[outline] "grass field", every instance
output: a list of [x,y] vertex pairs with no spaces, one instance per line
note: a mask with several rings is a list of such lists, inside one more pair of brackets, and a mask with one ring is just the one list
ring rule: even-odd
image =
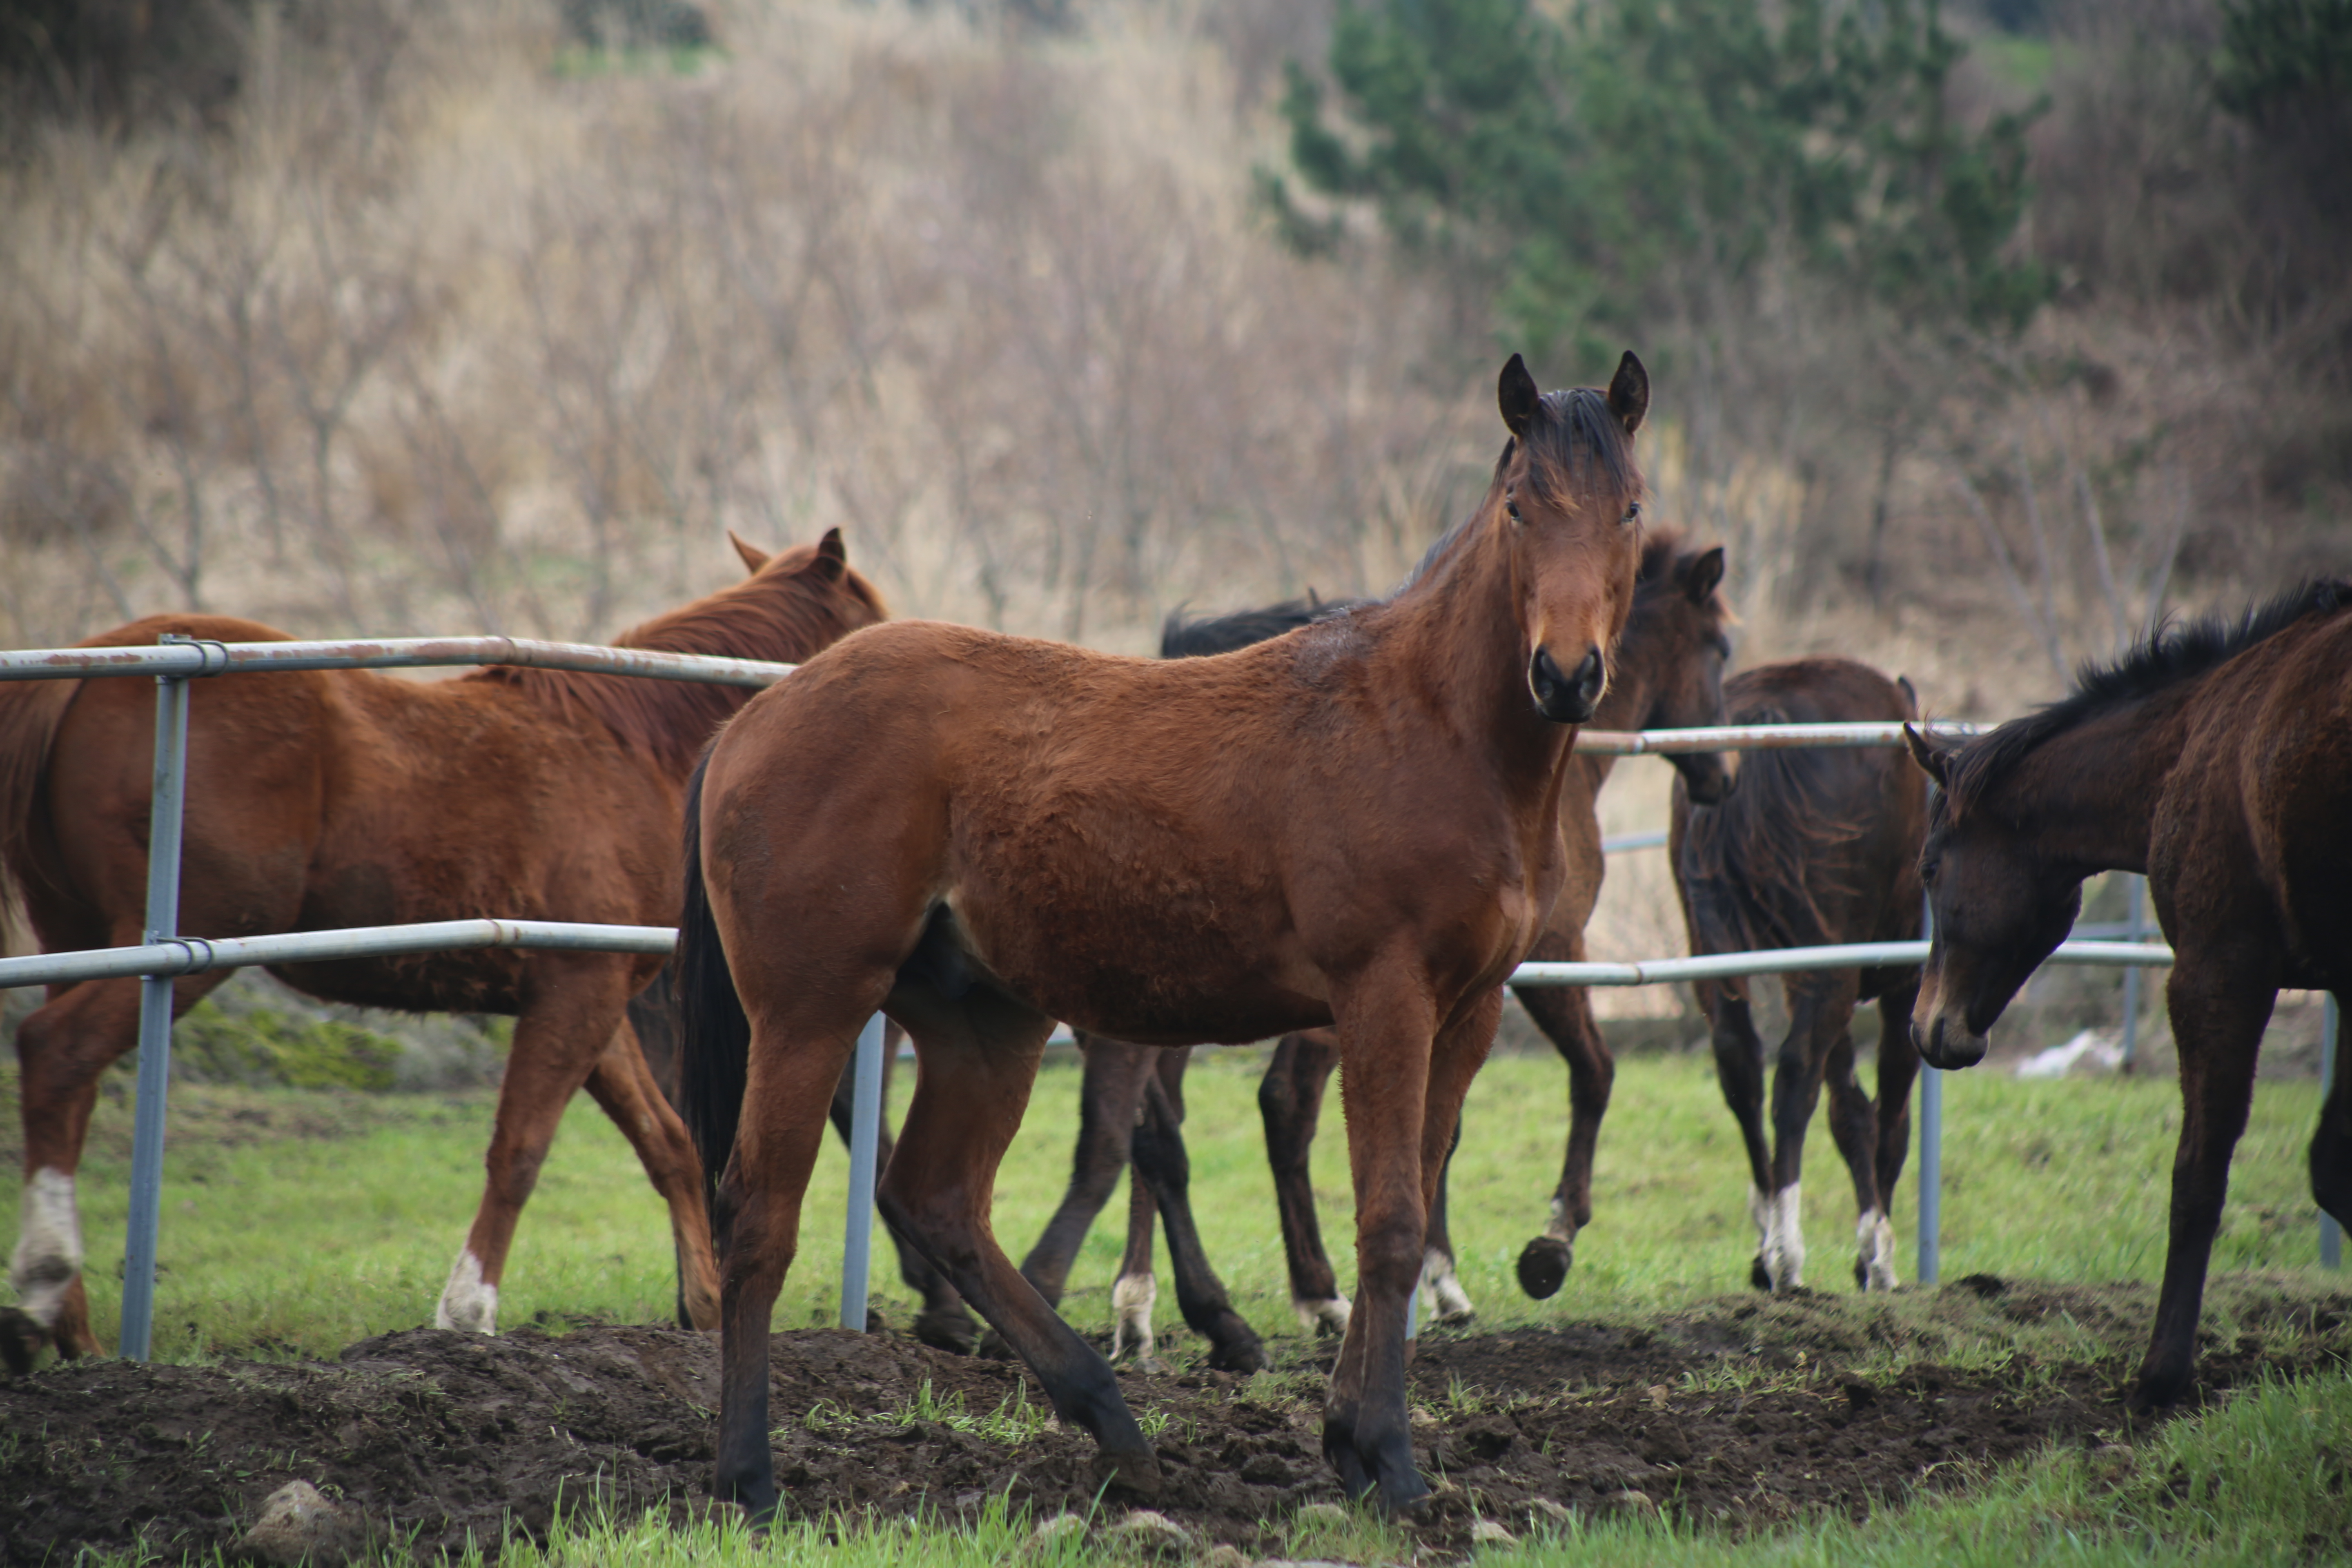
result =
[[[241,1355],[326,1357],[357,1338],[425,1321],[477,1199],[491,1101],[486,1094],[434,1097],[189,1088],[177,1096],[167,1166],[155,1342],[159,1360]],[[1953,1500],[1917,1503],[1859,1527],[1830,1521],[1740,1545],[1655,1524],[1595,1522],[1483,1556],[1498,1561],[1731,1562],[2307,1560],[2320,1539],[2346,1544],[2343,1456],[2352,1452],[2352,1382],[2330,1379],[2261,1390],[2166,1431],[2163,1464],[2141,1463],[2123,1485],[2062,1454]],[[1487,1328],[1668,1312],[1742,1289],[1753,1244],[1735,1136],[1703,1053],[1631,1057],[1622,1066],[1596,1175],[1597,1216],[1560,1296],[1538,1304],[1518,1294],[1511,1261],[1541,1225],[1559,1152],[1565,1074],[1550,1058],[1499,1056],[1475,1086],[1453,1190],[1463,1277]],[[1945,1278],[1978,1272],[2057,1281],[2152,1281],[2159,1271],[2178,1089],[2168,1079],[2031,1081],[1981,1071],[1947,1079]],[[630,1321],[667,1319],[673,1288],[667,1224],[624,1142],[584,1099],[567,1121],[522,1225],[501,1297],[504,1325],[575,1312]],[[1203,1053],[1187,1086],[1195,1192],[1206,1243],[1242,1310],[1263,1331],[1293,1335],[1254,1100],[1261,1051]],[[2315,1221],[2301,1165],[2317,1086],[2294,1079],[2260,1084],[2213,1268],[2317,1285]],[[854,1562],[1001,1560],[1017,1541],[1018,1522],[971,1531],[782,1531],[757,1552],[743,1538],[619,1522],[557,1541],[551,1561],[710,1562],[826,1555]],[[1048,1066],[999,1184],[995,1226],[1016,1257],[1032,1241],[1063,1187],[1076,1121],[1076,1068],[1066,1058]],[[101,1101],[81,1194],[100,1335],[115,1336],[130,1118],[127,1096]],[[820,1163],[801,1258],[776,1312],[779,1328],[830,1321],[836,1310],[845,1161],[834,1148]],[[1853,1207],[1841,1164],[1823,1132],[1806,1189],[1811,1280],[1834,1291],[1847,1288]],[[1105,1325],[1124,1205],[1115,1200],[1081,1256],[1065,1310],[1083,1330]],[[1301,1527],[1299,1555],[1409,1560],[1411,1542],[1375,1525]],[[1335,1124],[1318,1153],[1318,1194],[1344,1283],[1352,1273],[1342,1145]],[[898,1323],[912,1310],[885,1257],[875,1269],[876,1301]],[[1913,1269],[1908,1180],[1898,1210],[1906,1278]],[[1163,1291],[1162,1331],[1181,1329]]]

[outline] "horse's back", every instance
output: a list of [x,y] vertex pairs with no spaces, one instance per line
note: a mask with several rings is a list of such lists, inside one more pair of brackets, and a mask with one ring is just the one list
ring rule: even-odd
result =
[[[1898,748],[1800,748],[1749,751],[1743,759],[1735,785],[1716,807],[1693,809],[1679,788],[1675,797],[1675,869],[1691,922],[1695,952],[1908,938],[1916,934],[1920,895],[1915,858],[1925,829],[1925,784]],[[1738,725],[1911,721],[1918,716],[1909,687],[1851,658],[1811,658],[1755,668],[1729,677],[1724,686],[1727,722]],[[1864,993],[1874,994],[1884,975],[1872,971]]]

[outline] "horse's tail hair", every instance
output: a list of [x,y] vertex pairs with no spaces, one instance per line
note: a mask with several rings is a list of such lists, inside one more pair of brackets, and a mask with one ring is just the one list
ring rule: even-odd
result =
[[26,680],[0,685],[0,939],[12,952],[31,939],[25,924],[26,882],[35,875],[47,806],[44,786],[56,734],[81,684],[79,680]]
[[686,792],[683,843],[685,890],[675,963],[680,1037],[678,1042],[681,1110],[701,1162],[714,1231],[724,1227],[719,1198],[719,1181],[733,1152],[747,1081],[751,1031],[710,909],[701,863],[700,807],[708,755],[694,769]]

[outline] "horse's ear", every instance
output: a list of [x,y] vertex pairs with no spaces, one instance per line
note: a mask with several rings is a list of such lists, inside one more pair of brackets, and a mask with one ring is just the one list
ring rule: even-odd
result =
[[1637,357],[1629,349],[1623,354],[1607,392],[1608,405],[1629,436],[1635,433],[1643,422],[1649,405],[1650,389],[1646,370]]
[[1691,562],[1685,577],[1685,589],[1690,602],[1696,605],[1704,605],[1720,584],[1725,574],[1726,560],[1724,548],[1717,545]]
[[1948,764],[1945,754],[1908,722],[1904,727],[1906,744],[1916,763],[1940,787],[1948,788]]
[[813,569],[829,581],[839,582],[847,572],[845,553],[839,528],[828,529],[816,546]]
[[1504,421],[1515,437],[1525,440],[1540,407],[1541,392],[1519,354],[1514,353],[1502,370],[1498,384],[1498,405]]
[[750,574],[756,574],[771,558],[771,554],[751,544],[730,530],[727,536]]

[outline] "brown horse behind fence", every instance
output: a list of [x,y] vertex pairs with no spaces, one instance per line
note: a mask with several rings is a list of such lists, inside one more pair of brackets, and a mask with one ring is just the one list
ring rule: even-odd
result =
[[[1675,789],[1669,845],[1693,955],[1824,945],[1916,940],[1922,920],[1917,856],[1926,824],[1926,784],[1898,750],[1887,748],[1765,750],[1749,753],[1727,799],[1696,805]],[[1792,973],[1780,978],[1789,1022],[1773,1069],[1767,1129],[1764,1047],[1753,1025],[1749,978],[1699,982],[1693,987],[1709,1025],[1719,1084],[1741,1131],[1751,1175],[1750,1215],[1759,1238],[1750,1277],[1758,1288],[1784,1293],[1802,1287],[1801,1165],[1806,1131],[1826,1083],[1832,1137],[1849,1169],[1858,1203],[1856,1283],[1864,1289],[1892,1290],[1896,1282],[1892,1194],[1908,1147],[1908,1094],[1917,1068],[1908,1026],[1919,970],[1881,967]],[[1906,721],[1918,716],[1911,686],[1850,659],[1819,657],[1759,667],[1736,674],[1724,687],[1731,724]],[[1850,1026],[1859,1002],[1876,999],[1882,1019],[1875,1104],[1857,1080]]]
[[[2087,669],[2066,700],[1968,742],[1944,744],[1910,734],[1913,755],[1940,784],[1921,862],[1936,921],[1914,1018],[1915,1039],[1930,1066],[1966,1068],[1985,1056],[1988,1031],[2029,975],[2069,933],[2085,877],[2104,869],[2145,872],[2160,924],[2177,956],[2167,987],[2185,1110],[2173,1170],[2169,1241],[2156,1321],[2131,1403],[2140,1409],[2174,1403],[2189,1387],[2203,1287],[2235,1144],[2246,1124],[2261,1038],[2281,987],[2324,989],[2352,1005],[2352,583],[2322,582],[2284,595],[2237,622],[2203,621],[2160,635],[2107,668]],[[2352,1222],[2352,1072],[2337,1072],[2309,1151],[2314,1197],[2338,1222]]]
[[[675,845],[683,780],[713,728],[751,695],[743,688],[522,668],[499,668],[428,684],[358,671],[229,674],[191,682],[181,931],[211,938],[488,916],[627,924],[666,924],[677,905]],[[518,1018],[489,1147],[485,1195],[436,1313],[441,1326],[492,1331],[508,1244],[567,1101],[584,1084],[630,1140],[670,1209],[696,1321],[714,1321],[717,1292],[698,1166],[684,1128],[652,1084],[623,1007],[660,961],[625,953],[484,951],[285,966],[272,972],[296,988],[330,1000],[391,1008],[506,1013]],[[142,932],[155,702],[152,679],[104,679],[0,686],[0,850],[44,951],[136,944]],[[21,1305],[0,1312],[0,1353],[21,1369],[45,1342],[69,1356],[96,1352],[82,1281],[74,1177],[101,1070],[135,1046],[141,983],[126,978],[57,987],[18,1031],[26,1176],[26,1221],[11,1266]],[[877,595],[846,565],[837,534],[771,558],[738,542],[751,577],[616,638],[625,647],[794,662],[886,615]],[[223,641],[279,641],[284,634],[241,619],[158,616],[101,634],[83,646],[148,645],[166,631]],[[175,1016],[227,977],[218,970],[175,982]]]
[[1392,597],[1228,656],[1169,661],[1130,659],[945,625],[898,622],[854,637],[753,701],[717,742],[689,796],[688,889],[679,958],[690,1122],[717,1183],[723,1352],[717,1491],[764,1518],[778,1503],[768,1431],[768,1331],[834,1087],[866,1016],[882,1007],[913,1036],[921,1071],[878,1201],[1037,1375],[1057,1414],[1097,1436],[1107,1479],[1150,1494],[1160,1468],[1102,1356],[1061,1321],[1006,1258],[988,1225],[993,1173],[1021,1120],[1053,1019],[1137,1043],[1173,1046],[1247,1039],[1337,1022],[1357,1205],[1360,1298],[1331,1381],[1322,1440],[1349,1494],[1409,1508],[1428,1492],[1413,1464],[1404,1397],[1405,1306],[1421,1270],[1424,1213],[1469,1080],[1492,1042],[1503,982],[1539,930],[1562,879],[1557,803],[1576,725],[1590,720],[1630,605],[1641,541],[1632,437],[1648,405],[1646,375],[1629,353],[1609,389],[1543,395],[1514,356],[1497,389],[1509,439],[1484,500]]

